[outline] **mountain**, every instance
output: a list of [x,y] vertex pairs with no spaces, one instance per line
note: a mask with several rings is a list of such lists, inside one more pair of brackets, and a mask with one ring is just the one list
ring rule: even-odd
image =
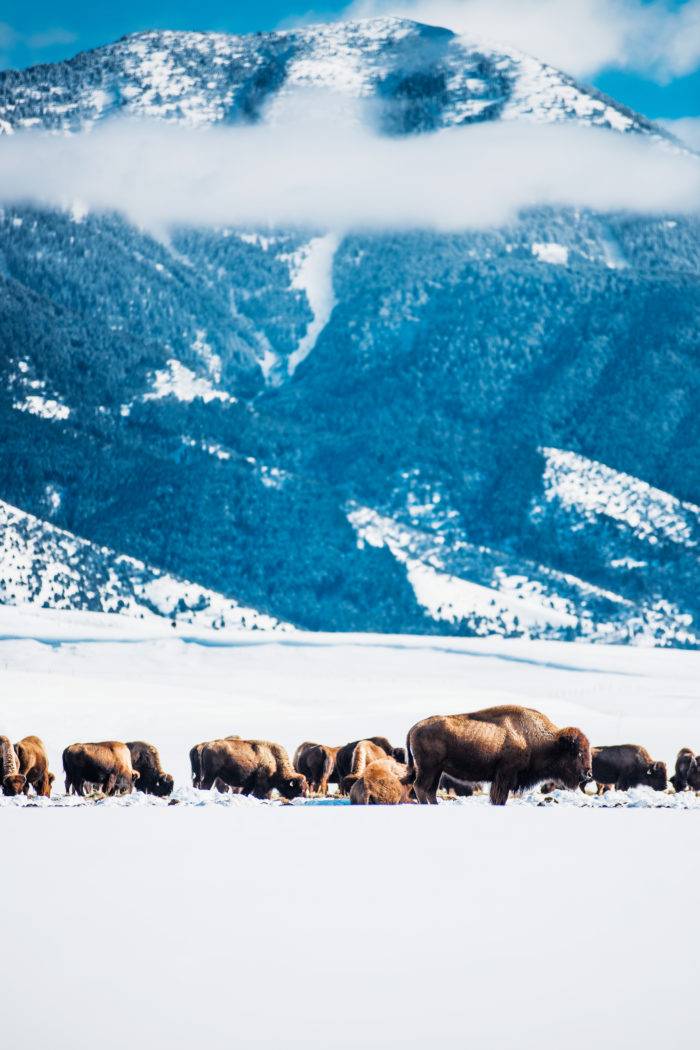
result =
[[[0,498],[54,527],[281,621],[313,629],[522,634],[695,646],[700,609],[698,564],[700,225],[694,218],[534,208],[506,227],[469,233],[337,233],[328,230],[174,229],[160,239],[114,215],[86,213],[77,203],[62,211],[17,206],[0,212]],[[510,120],[595,124],[620,134],[667,137],[656,125],[532,58],[397,18],[242,37],[188,33],[142,33],[60,64],[0,74],[0,128],[8,133],[31,126],[73,133],[120,112],[194,124],[272,121],[287,92],[305,84],[368,100],[367,117],[383,135],[421,134],[446,126]]]

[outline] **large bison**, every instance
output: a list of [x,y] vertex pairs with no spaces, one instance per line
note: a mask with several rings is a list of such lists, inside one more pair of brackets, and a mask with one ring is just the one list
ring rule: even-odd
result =
[[130,752],[126,744],[118,741],[106,741],[97,743],[75,743],[66,748],[63,753],[63,765],[65,773],[65,784],[66,794],[72,791],[81,796],[85,795],[85,786],[89,784],[99,787],[105,795],[114,795],[118,790],[130,793],[140,774],[133,769]]
[[142,741],[136,741],[125,744],[129,750],[133,769],[139,774],[138,787],[140,791],[162,797],[170,796],[174,787],[174,778],[163,770],[158,749],[152,744]]
[[[205,741],[193,746],[189,753],[193,786],[198,789],[201,788],[202,776],[202,752],[205,746],[214,741]],[[223,782],[219,781],[215,785],[219,790],[226,791],[231,790]],[[240,735],[231,735],[224,738],[218,738],[216,739],[235,740],[240,739]]]
[[595,747],[592,753],[592,773],[600,791],[611,785],[621,792],[640,785],[652,787],[656,791],[665,791],[668,783],[666,764],[660,761],[654,761],[646,749],[638,745],[625,744],[619,745]]
[[396,805],[408,802],[412,789],[407,767],[391,758],[385,757],[369,763],[350,788],[350,804],[361,805],[379,804],[384,805]]
[[306,777],[310,794],[327,795],[329,783],[335,780],[335,760],[339,748],[306,741],[297,747],[293,759],[293,765],[295,770]]
[[48,755],[41,739],[36,736],[27,736],[14,745],[19,764],[19,771],[25,778],[24,793],[28,794],[31,785],[38,796],[50,797],[52,785],[55,779],[54,774],[49,771]]
[[335,771],[338,785],[342,786],[343,781],[351,772],[354,753],[357,745],[365,739],[380,748],[384,752],[384,756],[389,757],[401,762],[406,762],[406,756],[403,748],[394,748],[386,737],[380,736],[375,736],[353,741],[337,749]]
[[700,768],[698,764],[697,757],[690,748],[682,748],[677,755],[674,774],[670,780],[676,792],[681,792],[689,788],[697,791],[700,786]]
[[440,779],[443,773],[459,781],[471,783],[490,781],[490,800],[495,805],[505,805],[511,791],[527,789],[546,779],[556,779],[571,790],[592,779],[590,746],[587,737],[577,728],[558,728],[542,712],[509,704],[466,714],[430,717],[416,724],[409,732],[407,742],[409,769],[414,774],[414,791],[419,802],[434,804]]
[[306,778],[292,767],[286,750],[280,744],[257,740],[223,739],[204,744],[201,753],[202,776],[200,786],[206,790],[210,789],[218,778],[230,787],[258,798],[269,798],[275,788],[284,798],[291,799],[307,794],[308,788]]
[[25,776],[21,774],[17,755],[10,740],[7,736],[0,736],[0,781],[2,785],[2,791],[5,796],[16,796],[23,792],[26,782]]

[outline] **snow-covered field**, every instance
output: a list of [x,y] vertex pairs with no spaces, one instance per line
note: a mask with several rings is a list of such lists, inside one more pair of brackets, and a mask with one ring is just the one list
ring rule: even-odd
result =
[[498,810],[477,799],[426,807],[274,806],[231,797],[217,805],[187,788],[189,744],[225,733],[277,738],[291,749],[307,736],[332,743],[379,732],[399,741],[418,717],[514,700],[539,707],[561,724],[579,724],[596,743],[638,741],[671,764],[680,745],[700,747],[700,654],[691,652],[525,641],[219,632],[107,616],[0,608],[1,731],[14,738],[36,732],[46,740],[57,775],[62,746],[77,739],[142,738],[155,742],[177,782],[181,805],[142,804],[141,797],[95,804],[22,806],[5,799],[0,812],[4,850],[0,890],[5,905],[0,970],[5,1046],[40,1044],[60,1050],[157,1047],[455,1047],[590,1050],[591,1045],[642,1048],[685,1040],[694,1023],[695,949],[700,926],[693,893],[700,856],[700,815],[695,798],[635,792],[601,803],[565,792],[548,805],[534,794]]

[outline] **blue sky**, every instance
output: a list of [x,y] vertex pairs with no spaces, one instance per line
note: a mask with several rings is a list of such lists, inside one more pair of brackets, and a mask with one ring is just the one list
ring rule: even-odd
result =
[[477,19],[488,26],[493,13],[495,32],[513,34],[511,42],[558,65],[652,118],[700,117],[700,0],[559,0],[560,25],[549,0],[406,0],[402,3],[375,0],[319,0],[314,12],[293,0],[255,0],[251,2],[135,0],[106,5],[83,0],[4,0],[0,15],[0,66],[21,67],[39,62],[54,61],[145,28],[167,28],[247,32],[272,29],[304,20],[330,20],[349,8],[359,16],[393,11],[463,29]]

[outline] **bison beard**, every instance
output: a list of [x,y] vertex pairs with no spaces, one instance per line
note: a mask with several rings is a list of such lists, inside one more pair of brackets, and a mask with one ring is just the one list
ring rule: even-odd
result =
[[409,772],[414,778],[414,790],[419,802],[436,804],[438,784],[443,773],[462,782],[490,781],[490,798],[493,805],[504,805],[511,791],[528,789],[545,779],[557,780],[571,790],[592,779],[590,745],[582,730],[575,728],[558,729],[542,712],[513,705],[508,705],[460,715],[431,717],[416,724],[408,733]]

